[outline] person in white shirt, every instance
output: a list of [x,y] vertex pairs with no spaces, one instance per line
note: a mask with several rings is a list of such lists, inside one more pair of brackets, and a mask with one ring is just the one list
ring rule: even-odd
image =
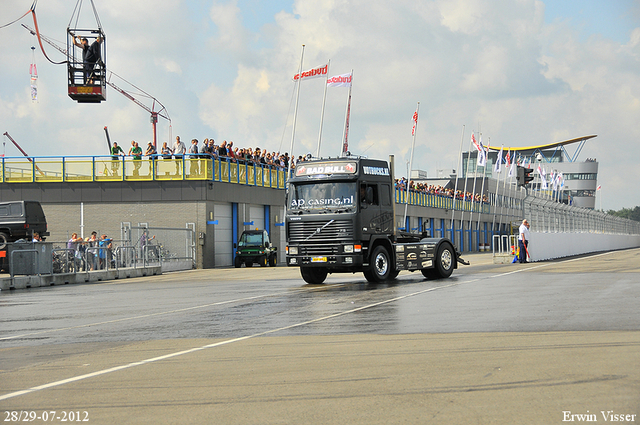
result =
[[182,159],[184,155],[186,152],[186,148],[185,144],[181,141],[179,136],[177,136],[176,141],[173,146],[172,150],[174,154],[174,157],[176,161],[176,174],[179,175],[180,173],[180,164],[182,163]]
[[528,251],[528,245],[530,237],[529,229],[530,225],[525,218],[519,228],[519,236],[518,240],[519,252],[519,263],[527,263]]

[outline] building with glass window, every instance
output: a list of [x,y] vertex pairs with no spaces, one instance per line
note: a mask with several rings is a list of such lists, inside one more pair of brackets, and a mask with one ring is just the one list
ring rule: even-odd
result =
[[[462,177],[484,177],[502,180],[506,177],[505,163],[508,152],[511,161],[515,160],[519,165],[526,161],[528,167],[534,169],[533,175],[534,179],[527,187],[532,190],[538,191],[552,199],[556,199],[567,204],[591,209],[595,209],[595,200],[597,185],[598,163],[595,158],[588,158],[583,161],[577,161],[586,141],[597,136],[591,135],[545,145],[525,147],[502,147],[502,174],[495,173],[495,166],[501,147],[489,146],[489,152],[486,167],[477,166],[477,150],[463,153]],[[567,147],[574,149],[573,155],[568,151]],[[542,175],[537,171],[542,170]]]

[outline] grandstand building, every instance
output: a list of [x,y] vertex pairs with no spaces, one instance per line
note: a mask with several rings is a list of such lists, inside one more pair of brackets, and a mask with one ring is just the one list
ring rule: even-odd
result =
[[[551,197],[567,204],[590,209],[595,209],[595,199],[597,187],[598,162],[592,158],[588,158],[582,162],[577,160],[587,140],[595,138],[595,135],[591,135],[545,145],[525,147],[503,147],[503,163],[505,154],[509,151],[511,158],[521,163],[526,159],[529,168],[533,168],[534,181],[528,186],[532,190],[546,193]],[[496,161],[501,147],[490,146],[486,167],[477,167],[477,151],[463,152],[462,178],[484,177],[503,180],[504,174],[500,176],[494,172]],[[552,172],[555,174],[562,173],[564,184],[554,189],[550,183],[545,191],[543,187],[540,175],[537,171],[539,167],[546,172],[547,182]],[[575,148],[573,154],[568,153],[567,146]]]

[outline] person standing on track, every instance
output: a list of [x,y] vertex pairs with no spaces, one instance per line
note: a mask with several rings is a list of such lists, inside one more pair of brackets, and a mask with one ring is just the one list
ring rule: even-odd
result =
[[519,252],[519,263],[527,263],[528,251],[528,245],[530,238],[530,233],[529,228],[530,226],[527,220],[525,218],[519,228],[519,236],[518,240]]

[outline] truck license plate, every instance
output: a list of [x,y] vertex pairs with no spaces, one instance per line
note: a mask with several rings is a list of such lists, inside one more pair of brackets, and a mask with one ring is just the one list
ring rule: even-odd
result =
[[326,263],[327,261],[327,257],[312,257],[311,260],[312,263]]

